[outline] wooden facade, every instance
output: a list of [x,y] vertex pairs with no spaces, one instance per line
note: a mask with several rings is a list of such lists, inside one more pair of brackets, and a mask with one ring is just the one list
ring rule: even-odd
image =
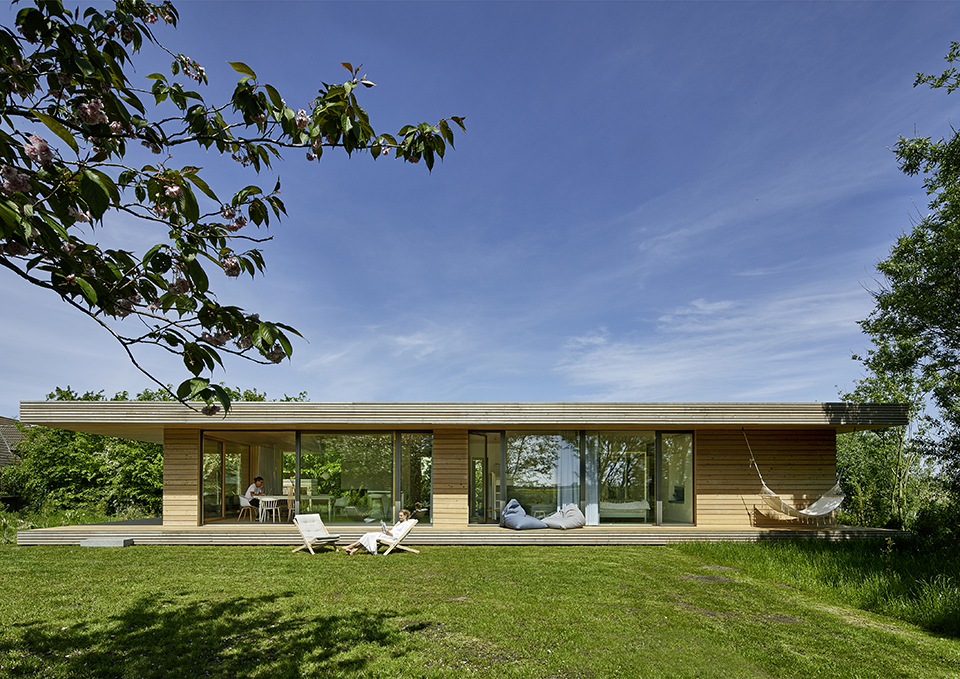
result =
[[[612,431],[687,432],[693,434],[693,529],[731,533],[797,525],[771,513],[759,496],[760,486],[756,470],[751,467],[746,434],[765,482],[791,504],[800,508],[813,502],[836,482],[836,444],[838,432],[906,425],[906,407],[899,404],[733,404],[575,404],[471,404],[235,403],[228,416],[206,417],[175,403],[122,402],[22,402],[21,419],[28,423],[164,443],[163,528],[188,529],[202,525],[201,488],[204,432],[215,435],[217,431],[428,431],[433,433],[431,530],[456,534],[472,531],[491,536],[490,527],[469,524],[469,432],[474,431]],[[662,532],[665,526],[627,526],[625,530]]]

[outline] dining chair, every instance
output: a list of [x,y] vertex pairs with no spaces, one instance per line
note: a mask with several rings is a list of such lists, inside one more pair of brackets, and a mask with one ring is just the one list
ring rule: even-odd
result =
[[268,515],[270,516],[271,521],[280,522],[280,513],[280,500],[276,499],[261,499],[259,504],[260,510],[260,518],[261,522],[265,522]]
[[244,515],[244,512],[247,512],[250,520],[253,521],[254,519],[254,508],[252,504],[243,496],[239,496],[240,506],[240,511],[238,517],[238,523]]
[[285,510],[287,511],[287,520],[292,520],[295,514],[294,489],[292,486],[288,486],[286,494],[286,506],[281,506],[280,509],[281,512]]

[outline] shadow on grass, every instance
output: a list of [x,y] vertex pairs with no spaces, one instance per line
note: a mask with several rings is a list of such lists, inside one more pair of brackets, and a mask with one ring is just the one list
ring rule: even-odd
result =
[[253,677],[336,676],[364,671],[377,656],[403,656],[403,636],[389,621],[398,614],[390,612],[353,611],[335,615],[301,615],[278,612],[277,601],[288,594],[178,605],[174,597],[154,597],[133,601],[122,614],[99,620],[89,620],[62,628],[41,620],[9,626],[0,647],[0,673],[5,676],[130,677],[208,676]]

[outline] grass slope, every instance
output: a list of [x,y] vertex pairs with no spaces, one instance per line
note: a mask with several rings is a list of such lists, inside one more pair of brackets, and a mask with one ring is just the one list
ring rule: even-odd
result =
[[171,676],[256,677],[670,677],[831,677],[960,677],[960,640],[932,635],[906,623],[846,605],[764,573],[719,566],[715,558],[668,547],[426,547],[420,555],[394,554],[387,557],[292,554],[285,548],[154,547],[106,548],[0,546],[0,591],[3,595],[3,624],[0,628],[0,677],[164,677]]

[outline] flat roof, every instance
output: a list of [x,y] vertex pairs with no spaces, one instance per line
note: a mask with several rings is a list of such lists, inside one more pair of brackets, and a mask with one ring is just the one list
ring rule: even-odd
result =
[[206,416],[177,402],[108,401],[26,401],[20,403],[20,419],[24,423],[151,442],[162,443],[164,428],[196,428],[206,430],[320,430],[531,429],[689,430],[726,428],[777,429],[833,429],[840,433],[908,424],[908,405],[896,403],[741,403],[727,402],[705,403],[542,403],[370,402],[234,402],[229,413]]

